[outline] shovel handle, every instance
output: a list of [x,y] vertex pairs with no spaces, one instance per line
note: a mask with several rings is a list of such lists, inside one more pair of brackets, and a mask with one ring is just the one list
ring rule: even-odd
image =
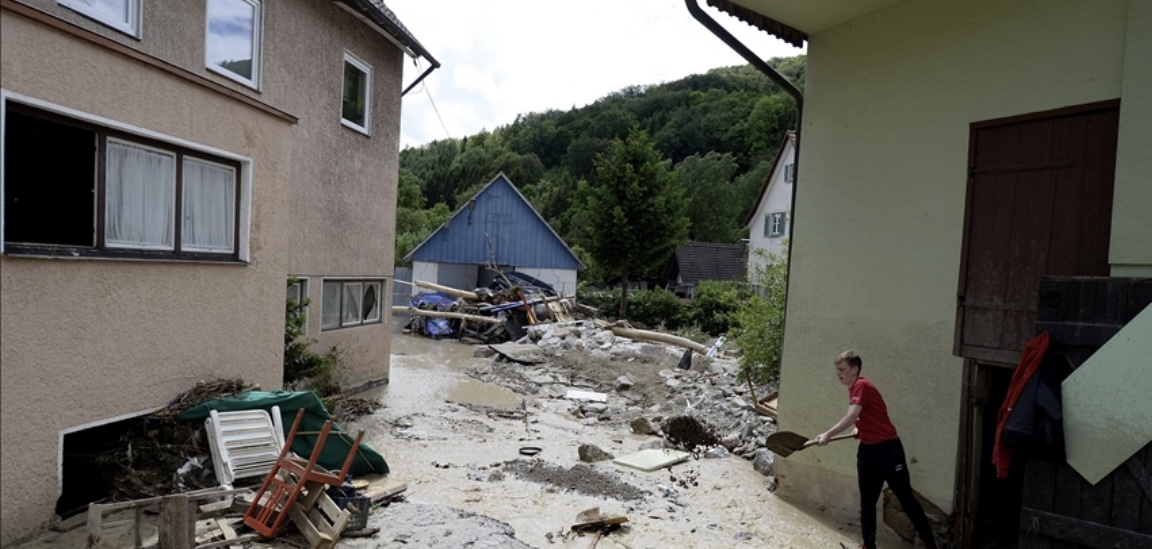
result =
[[[831,437],[827,440],[830,442],[854,438],[858,437],[858,430],[853,430],[852,432]],[[816,444],[816,440],[812,439],[804,443],[803,448],[807,448]]]

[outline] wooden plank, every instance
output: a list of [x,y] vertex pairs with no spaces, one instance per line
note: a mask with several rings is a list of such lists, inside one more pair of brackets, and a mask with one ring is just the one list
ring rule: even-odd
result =
[[1082,241],[1079,250],[1081,275],[1096,276],[1108,276],[1110,269],[1108,258],[1111,226],[1116,152],[1119,118],[1119,108],[1085,115],[1085,130],[1081,137],[1084,148],[1083,160],[1084,168],[1083,206]]
[[309,518],[299,505],[293,505],[289,510],[289,514],[292,521],[309,542],[313,549],[318,549],[332,546],[336,542],[329,535],[321,533]]
[[1152,535],[1129,531],[1083,520],[1028,508],[1024,508],[1021,514],[1021,529],[1033,529],[1036,535],[1062,541],[1066,543],[1096,549],[1107,549],[1152,547]]
[[1143,493],[1147,500],[1152,501],[1152,472],[1148,471],[1143,465],[1139,464],[1137,458],[1140,454],[1138,453],[1128,460],[1126,463],[1128,471],[1132,475],[1134,483]]
[[[1145,500],[1141,502],[1140,524],[1139,531],[1146,533],[1152,533],[1152,502]],[[1152,445],[1146,445],[1143,449],[1143,463],[1146,471],[1152,471]]]
[[89,506],[87,514],[87,549],[95,549],[99,547],[102,538],[103,522],[103,512],[102,505],[98,504],[93,504]]
[[364,491],[363,495],[370,498],[373,505],[380,503],[406,491],[408,487],[407,483],[400,482],[396,482],[376,489],[370,488]]
[[177,494],[163,497],[161,503],[161,512],[159,520],[159,549],[191,549],[195,544],[195,514],[190,512],[189,497],[184,494]]
[[233,548],[243,547],[243,544],[250,542],[255,542],[261,540],[262,538],[258,533],[247,533],[249,534],[239,535],[232,539],[228,539],[206,543],[207,544],[199,545],[194,549],[214,549],[220,547],[229,546]]
[[1078,478],[1081,483],[1081,492],[1080,513],[1076,518],[1099,524],[1111,526],[1111,506],[1113,494],[1113,487],[1114,473],[1092,485]]
[[[1140,514],[1142,495],[1142,490],[1127,467],[1121,467],[1110,475],[1113,485],[1111,508],[1111,513],[1108,524],[1117,528],[1128,530],[1138,531],[1140,524]],[[1126,462],[1143,466],[1137,462],[1142,460],[1143,455],[1138,453]]]

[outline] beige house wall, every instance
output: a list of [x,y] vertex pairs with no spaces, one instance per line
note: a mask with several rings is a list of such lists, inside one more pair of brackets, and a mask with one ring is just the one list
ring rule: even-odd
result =
[[1152,208],[1152,132],[1152,35],[1152,1],[1129,1],[1121,93],[1122,97],[1117,152],[1116,184],[1114,198],[1110,256],[1113,276],[1129,276],[1152,277],[1152,219],[1148,216]]
[[[394,44],[331,0],[295,0],[263,3],[261,66],[258,90],[206,69],[204,57],[206,39],[207,1],[166,2],[162,10],[145,1],[138,40],[57,4],[57,0],[18,0],[51,15],[164,60],[297,117],[288,206],[291,210],[289,258],[285,275],[308,276],[318,293],[324,277],[392,279],[393,267],[403,53]],[[350,387],[387,381],[390,350],[389,315],[384,315],[384,323],[322,332],[319,325],[320,293],[313,297],[308,333],[318,341],[314,347],[320,353],[345,341],[359,346],[349,350],[345,382]],[[373,68],[370,136],[341,125],[340,116],[344,53],[349,52]],[[350,331],[369,333],[352,335]]]
[[[312,0],[302,3],[292,21],[274,26],[270,20],[266,35],[268,72],[283,72],[283,80],[294,83],[292,96],[285,98],[284,108],[300,118],[295,144],[291,206],[289,274],[310,277],[311,309],[308,333],[317,340],[314,349],[322,353],[334,346],[344,350],[350,368],[342,373],[345,387],[371,386],[388,380],[391,313],[381,314],[382,323],[327,331],[321,331],[322,281],[326,278],[387,279],[380,305],[390,308],[393,268],[403,54],[398,48],[329,0]],[[340,124],[343,61],[346,51],[372,67],[371,131],[369,136]]]
[[60,484],[58,455],[64,433],[111,418],[153,410],[202,379],[239,376],[270,389],[279,387],[282,365],[283,279],[287,270],[289,203],[293,127],[290,123],[168,74],[5,11],[0,16],[0,83],[5,91],[248,158],[252,180],[250,265],[0,257],[0,377],[2,440],[0,475],[4,496],[0,511],[0,544],[6,545],[37,530],[52,519]]
[[[1120,97],[1125,75],[1126,3],[1062,1],[902,2],[810,37],[801,169],[797,200],[798,231],[793,240],[791,280],[781,382],[780,429],[815,435],[832,426],[847,410],[847,390],[834,378],[832,358],[845,349],[855,349],[864,359],[863,375],[877,382],[907,451],[914,488],[945,510],[952,509],[963,362],[952,355],[957,284],[961,251],[970,123]],[[848,517],[856,514],[854,443],[807,451],[777,462],[782,494],[817,501]],[[1115,243],[1113,257],[1134,253],[1138,262],[1152,263],[1133,243]],[[1120,233],[1137,223],[1130,212],[1118,210],[1115,217]],[[1117,180],[1117,197],[1133,192],[1131,180]],[[1125,119],[1122,123],[1148,128],[1148,121]]]

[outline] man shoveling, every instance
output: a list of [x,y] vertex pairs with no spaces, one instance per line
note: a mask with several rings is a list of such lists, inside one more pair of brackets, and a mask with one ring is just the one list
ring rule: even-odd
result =
[[857,454],[857,465],[861,512],[862,548],[875,549],[876,529],[876,505],[885,481],[897,497],[902,508],[909,518],[928,549],[936,549],[937,545],[928,520],[912,489],[904,450],[895,428],[888,416],[885,402],[874,384],[860,375],[862,360],[855,352],[846,351],[835,358],[836,374],[841,383],[849,387],[850,403],[846,415],[829,429],[814,439],[817,445],[823,446],[835,439],[837,434],[855,424],[860,442]]

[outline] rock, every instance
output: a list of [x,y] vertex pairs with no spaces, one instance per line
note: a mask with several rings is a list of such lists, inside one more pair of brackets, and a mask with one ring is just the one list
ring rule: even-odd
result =
[[584,413],[588,415],[600,414],[608,410],[608,405],[604,403],[594,402],[590,402],[588,403],[582,404],[581,408]]
[[659,449],[665,448],[665,441],[661,438],[644,443],[639,446],[638,450]]
[[651,420],[645,417],[639,417],[632,421],[630,425],[633,432],[637,434],[646,435],[654,435],[658,433],[658,428],[653,424]]
[[679,379],[673,378],[669,378],[665,380],[665,385],[670,389],[676,389],[680,387],[682,383]]
[[588,444],[581,444],[578,448],[578,454],[580,461],[590,463],[614,459],[614,455],[596,446]]
[[496,355],[496,352],[488,346],[479,346],[475,348],[474,347],[473,356],[477,358],[490,358]]
[[754,470],[766,476],[770,476],[774,474],[773,467],[773,456],[771,452],[765,448],[760,448],[754,451],[753,464]]
[[620,391],[627,390],[635,385],[635,381],[628,376],[624,375],[616,379],[615,390]]

